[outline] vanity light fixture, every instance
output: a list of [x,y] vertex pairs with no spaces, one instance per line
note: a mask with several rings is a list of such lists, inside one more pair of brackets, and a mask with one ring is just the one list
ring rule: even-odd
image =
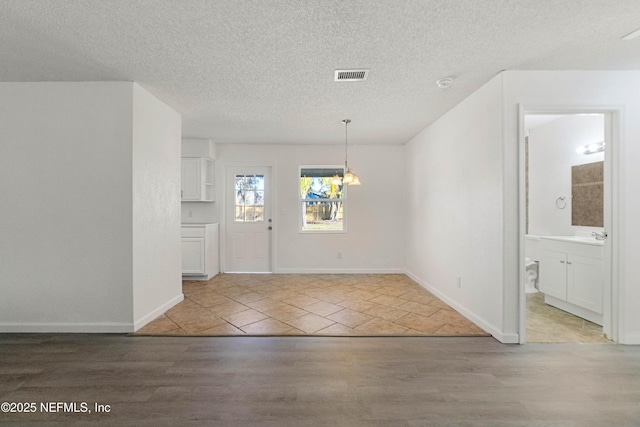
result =
[[604,141],[599,142],[586,145],[577,149],[576,150],[577,153],[580,153],[588,155],[588,154],[592,154],[605,151],[604,150]]

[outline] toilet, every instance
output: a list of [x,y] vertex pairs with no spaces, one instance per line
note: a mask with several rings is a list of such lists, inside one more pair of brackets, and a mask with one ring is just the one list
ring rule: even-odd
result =
[[538,292],[537,286],[538,278],[538,262],[534,261],[529,258],[525,258],[525,291],[527,294],[534,293]]
[[525,235],[525,275],[524,279],[525,283],[525,291],[527,294],[532,293],[538,293],[538,276],[539,272],[538,267],[538,245],[541,237],[534,235]]

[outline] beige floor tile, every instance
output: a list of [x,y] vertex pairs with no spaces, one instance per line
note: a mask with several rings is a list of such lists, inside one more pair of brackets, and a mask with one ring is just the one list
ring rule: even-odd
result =
[[393,322],[405,327],[419,331],[424,333],[433,334],[445,324],[441,322],[427,317],[425,317],[414,313],[410,313]]
[[369,290],[359,289],[348,294],[348,298],[350,298],[362,300],[368,300],[380,295],[380,294]]
[[384,320],[392,322],[408,314],[408,311],[403,310],[401,305],[398,309],[382,305],[377,305],[363,312],[364,313]]
[[312,313],[308,313],[304,315],[287,320],[286,323],[308,334],[316,332],[327,327],[331,325],[335,322],[326,318],[317,315]]
[[319,302],[320,300],[313,297],[301,294],[282,299],[282,302],[301,308],[306,308],[306,306]]
[[396,307],[397,309],[422,315],[423,316],[428,317],[442,309],[431,305],[414,302],[406,302]]
[[226,322],[219,317],[218,317],[211,313],[207,315],[201,314],[199,313],[191,317],[185,317],[178,319],[172,318],[178,325],[182,329],[188,334],[194,333],[194,334],[221,324]]
[[485,331],[473,324],[466,326],[455,324],[449,324],[447,323],[440,328],[434,333],[439,334],[462,335],[489,335]]
[[259,311],[263,311],[277,307],[281,306],[286,305],[284,302],[268,297],[254,302],[247,303],[246,305],[250,307]]
[[291,327],[290,329],[279,333],[279,335],[288,336],[304,336],[309,335],[304,332],[298,329]]
[[405,295],[412,292],[413,290],[412,289],[408,289],[405,287],[400,287],[386,286],[381,288],[376,292],[379,294],[395,297],[399,297],[403,295]]
[[205,307],[209,307],[232,301],[231,299],[223,295],[216,292],[210,291],[203,292],[191,293],[186,294],[186,298],[192,301],[201,306]]
[[169,315],[176,312],[180,312],[191,309],[196,309],[196,310],[201,308],[201,306],[187,298],[184,299],[184,300],[174,306],[165,313],[165,315]]
[[167,316],[163,315],[141,328],[135,333],[144,334],[162,334],[179,328],[179,326],[169,318]]
[[451,309],[451,307],[442,301],[436,298],[427,303],[429,305],[431,305],[438,308],[449,309]]
[[238,285],[228,287],[216,291],[226,296],[231,298],[237,295],[240,295],[251,291],[249,287]]
[[444,324],[445,323],[454,324],[459,325],[464,327],[472,325],[473,323],[456,311],[450,308],[446,309],[441,309],[436,312],[428,317],[434,320],[439,321]]
[[[183,281],[185,299],[162,316],[145,326],[139,333],[160,334],[226,335],[262,334],[293,335],[315,334],[356,336],[369,335],[407,335],[439,333],[443,335],[468,333],[485,334],[482,330],[461,316],[405,275],[351,274],[321,275],[297,275],[219,274],[207,282]],[[598,328],[587,322],[582,322],[580,330],[562,332],[579,336],[584,340],[599,340]],[[552,330],[560,331],[571,324],[559,317],[552,325]],[[534,309],[539,313],[555,314],[546,304],[536,304]],[[536,302],[527,301],[527,308]],[[439,314],[441,308],[448,311]]]
[[276,319],[271,318],[268,318],[246,325],[240,328],[247,334],[264,335],[277,335],[291,330],[293,328],[291,326]]
[[324,301],[318,301],[314,303],[306,306],[304,309],[312,313],[316,314],[320,316],[326,316],[342,310],[344,309],[344,307],[337,305]]
[[397,307],[407,302],[404,300],[399,298],[386,295],[380,295],[368,301],[373,302],[379,304],[391,307]]
[[224,317],[236,313],[250,309],[250,307],[235,301],[228,302],[210,307],[206,309],[220,317]]
[[545,342],[556,343],[561,342],[584,343],[612,343],[602,335],[602,327],[549,305],[544,302],[544,294],[540,293],[527,295],[527,327],[526,336],[527,342]]
[[355,328],[357,331],[369,334],[390,335],[401,334],[407,330],[408,328],[379,318],[375,318],[360,325]]
[[240,329],[235,327],[229,323],[225,322],[225,323],[217,325],[211,328],[206,329],[198,332],[197,335],[216,335],[227,336],[244,335],[244,332]]
[[252,302],[258,301],[266,298],[266,295],[265,295],[261,293],[250,291],[252,292],[249,292],[233,296],[232,299],[243,304],[246,304]]
[[264,310],[264,313],[274,318],[282,321],[286,321],[310,313],[306,311],[294,306],[288,305],[282,305],[268,310]]
[[331,320],[338,322],[349,327],[354,328],[363,323],[367,321],[372,319],[372,316],[365,314],[349,309],[344,309],[340,311],[327,316],[326,317]]
[[191,322],[195,319],[201,318],[208,319],[218,317],[206,309],[202,307],[198,306],[196,308],[190,307],[176,310],[166,313],[166,316],[177,324],[180,325],[186,322],[191,321]]
[[407,301],[409,301],[424,304],[428,304],[438,299],[437,297],[425,290],[423,292],[417,291],[413,291],[402,295],[398,297]]
[[269,317],[265,314],[256,310],[252,309],[247,310],[225,316],[222,318],[240,329],[241,327],[250,324]]
[[292,298],[300,295],[300,294],[294,291],[290,290],[281,290],[269,293],[269,297],[275,299],[282,301],[283,300],[288,298]]
[[362,333],[354,329],[339,323],[334,323],[334,324],[318,331],[314,334],[321,335],[332,335],[330,336],[339,335],[358,335]]
[[328,293],[321,294],[317,296],[313,296],[321,300],[329,302],[335,304],[337,304],[347,299],[348,297],[348,292],[340,291],[331,291]]
[[358,300],[354,300],[348,299],[340,302],[338,305],[344,308],[348,308],[355,311],[364,312],[379,305],[371,301]]

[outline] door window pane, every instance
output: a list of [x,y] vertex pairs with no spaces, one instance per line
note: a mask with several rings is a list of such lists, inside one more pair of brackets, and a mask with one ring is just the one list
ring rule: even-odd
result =
[[235,175],[236,200],[235,215],[235,222],[264,222],[264,175]]

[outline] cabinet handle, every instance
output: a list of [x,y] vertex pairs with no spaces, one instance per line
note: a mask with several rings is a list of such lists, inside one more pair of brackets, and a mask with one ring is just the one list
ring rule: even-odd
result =
[[567,264],[572,264],[572,262],[567,261]]
[[560,263],[565,263],[565,261],[564,260],[560,260]]

